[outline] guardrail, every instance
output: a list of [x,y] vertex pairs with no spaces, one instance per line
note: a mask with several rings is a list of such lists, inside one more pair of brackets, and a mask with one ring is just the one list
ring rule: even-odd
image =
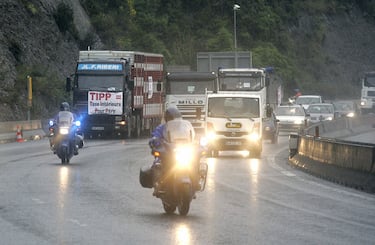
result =
[[[301,134],[290,135],[289,142],[290,152],[289,163],[302,169],[314,175],[345,185],[373,193],[375,192],[375,144],[348,141],[337,139],[334,137],[345,136],[355,133],[365,132],[372,129],[375,125],[374,117],[369,116],[356,119],[347,119],[337,120],[333,122],[326,122],[314,125],[307,129]],[[321,131],[324,137],[319,136]]]

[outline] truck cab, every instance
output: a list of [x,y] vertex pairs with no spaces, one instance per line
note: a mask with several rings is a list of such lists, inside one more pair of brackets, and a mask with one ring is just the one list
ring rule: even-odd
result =
[[260,158],[262,150],[262,120],[263,116],[262,103],[262,96],[255,94],[250,94],[231,92],[219,91],[215,93],[211,92],[207,93],[206,100],[207,109],[206,112],[206,135],[208,143],[208,151],[210,156],[218,156],[218,151],[239,150],[244,150],[249,151],[249,156],[257,158]]

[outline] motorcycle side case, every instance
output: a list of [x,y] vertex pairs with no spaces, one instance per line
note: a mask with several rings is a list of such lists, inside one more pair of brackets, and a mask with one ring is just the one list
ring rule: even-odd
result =
[[143,166],[140,170],[139,180],[142,187],[147,188],[152,188],[153,186],[153,170],[151,166]]

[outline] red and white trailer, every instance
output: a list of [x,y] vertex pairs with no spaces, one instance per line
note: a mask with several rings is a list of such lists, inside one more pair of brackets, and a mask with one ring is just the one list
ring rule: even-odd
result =
[[68,77],[67,84],[67,90],[73,91],[73,108],[77,114],[81,117],[82,128],[85,133],[93,135],[123,134],[129,137],[138,137],[143,133],[148,133],[161,122],[163,113],[163,102],[162,87],[164,74],[163,55],[160,54],[130,51],[90,50],[88,51],[80,51],[79,58],[73,80]]

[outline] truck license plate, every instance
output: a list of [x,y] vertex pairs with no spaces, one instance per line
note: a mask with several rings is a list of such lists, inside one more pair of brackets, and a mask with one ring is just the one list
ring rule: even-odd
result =
[[104,129],[104,127],[92,127],[92,130],[99,131],[103,131]]
[[232,145],[230,146],[236,145],[240,145],[243,143],[240,141],[226,141],[225,144],[228,145]]

